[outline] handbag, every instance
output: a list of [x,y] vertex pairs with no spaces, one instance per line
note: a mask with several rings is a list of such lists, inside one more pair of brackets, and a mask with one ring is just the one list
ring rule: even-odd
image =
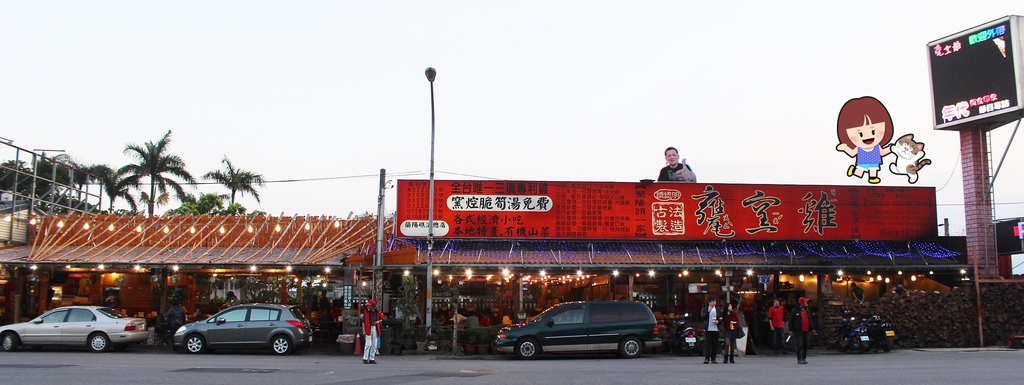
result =
[[735,338],[737,339],[741,339],[745,337],[745,334],[742,327],[738,327],[735,333]]

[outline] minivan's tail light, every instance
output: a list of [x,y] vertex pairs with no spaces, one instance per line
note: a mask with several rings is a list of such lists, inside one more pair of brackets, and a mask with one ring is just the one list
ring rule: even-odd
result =
[[659,328],[656,324],[653,329],[653,334],[657,336],[659,333]]
[[286,320],[287,323],[299,329],[305,329],[306,327],[301,321],[295,320]]
[[500,333],[497,335],[497,339],[499,340],[503,340],[506,339],[506,335],[504,333]]
[[124,331],[133,331],[137,330],[136,324],[134,323],[127,323],[124,328]]

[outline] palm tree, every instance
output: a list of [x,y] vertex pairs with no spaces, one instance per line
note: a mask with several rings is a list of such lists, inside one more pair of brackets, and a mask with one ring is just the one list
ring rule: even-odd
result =
[[88,167],[86,171],[98,178],[101,186],[107,196],[110,200],[109,204],[111,209],[117,198],[122,198],[127,202],[133,212],[137,210],[137,204],[130,191],[130,187],[117,171],[106,165],[100,164]]
[[260,203],[260,197],[255,187],[263,187],[265,180],[261,174],[256,174],[250,171],[241,169],[236,169],[226,155],[221,161],[225,166],[225,170],[220,170],[209,172],[203,176],[204,179],[211,180],[228,188],[231,192],[229,206],[235,203],[236,193],[250,194]]
[[[149,193],[143,192],[142,197],[148,208],[147,213],[151,217],[157,204],[165,204],[168,198],[167,194],[168,186],[180,198],[186,195],[184,190],[176,180],[170,178],[164,175],[169,174],[181,179],[186,183],[193,185],[197,182],[186,169],[185,163],[179,156],[168,153],[168,146],[170,142],[171,131],[169,130],[157,143],[147,142],[143,145],[130,144],[126,146],[124,153],[135,158],[137,163],[123,166],[117,172],[118,176],[124,177],[123,183],[134,188],[139,188],[143,178],[147,178],[149,185]],[[159,200],[157,195],[158,191],[160,193]]]

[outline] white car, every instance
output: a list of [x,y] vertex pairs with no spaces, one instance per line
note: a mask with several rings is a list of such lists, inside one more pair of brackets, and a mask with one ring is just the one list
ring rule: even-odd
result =
[[6,325],[0,328],[0,346],[5,351],[15,351],[21,346],[66,346],[77,347],[84,346],[95,352],[100,352],[112,349],[121,350],[129,345],[142,343],[149,337],[145,319],[123,316],[106,307],[94,306],[67,306],[51,310],[28,322]]

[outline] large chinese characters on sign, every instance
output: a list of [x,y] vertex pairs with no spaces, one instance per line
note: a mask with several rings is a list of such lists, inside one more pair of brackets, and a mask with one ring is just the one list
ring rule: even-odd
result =
[[[513,181],[435,181],[434,236],[451,238],[560,239],[797,240],[846,240],[913,241],[936,238],[935,190],[930,187],[906,187],[668,183]],[[422,237],[428,234],[428,180],[399,180],[398,185],[397,225],[399,237]]]

